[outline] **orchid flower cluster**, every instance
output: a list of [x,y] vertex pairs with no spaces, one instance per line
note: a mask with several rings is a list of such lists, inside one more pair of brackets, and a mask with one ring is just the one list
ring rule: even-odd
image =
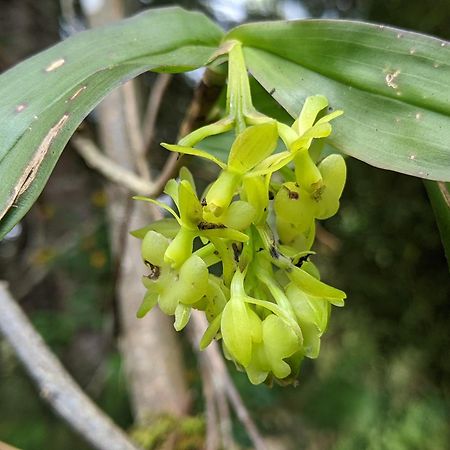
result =
[[[142,257],[150,272],[142,279],[147,291],[137,315],[141,318],[156,305],[166,314],[175,316],[174,326],[179,332],[188,323],[192,309],[204,311],[209,324],[199,345],[203,350],[215,339],[222,341],[225,356],[246,372],[250,381],[255,384],[275,381],[285,384],[295,382],[303,357],[315,358],[319,355],[321,337],[327,328],[331,305],[343,306],[346,293],[322,282],[317,268],[309,259],[314,238],[316,221],[331,217],[337,212],[346,177],[346,165],[341,155],[331,154],[317,163],[311,148],[314,141],[328,136],[332,132],[330,121],[340,115],[341,111],[324,114],[329,102],[321,95],[307,97],[299,116],[290,127],[258,112],[252,106],[247,73],[240,44],[235,41],[228,45],[229,67],[227,113],[226,117],[191,133],[176,145],[162,144],[167,150],[200,157],[216,164],[221,169],[218,177],[199,198],[192,174],[185,167],[180,170],[179,178],[170,180],[163,191],[172,198],[177,211],[156,200],[143,197],[137,198],[158,204],[172,215],[133,233],[142,239]],[[228,132],[234,128],[236,136],[225,162],[198,148],[197,144],[208,136]]]

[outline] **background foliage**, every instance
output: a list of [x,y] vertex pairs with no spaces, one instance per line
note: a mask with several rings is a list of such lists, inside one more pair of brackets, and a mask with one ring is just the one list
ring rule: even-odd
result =
[[[305,364],[299,388],[272,388],[250,386],[243,374],[234,374],[236,382],[264,433],[279,436],[287,448],[328,449],[445,449],[450,438],[448,428],[450,413],[450,362],[445,354],[450,345],[449,329],[450,289],[447,270],[437,230],[422,182],[415,178],[375,169],[351,158],[348,181],[339,215],[326,223],[318,249],[320,265],[327,280],[347,291],[349,298],[346,309],[335,311],[318,360]],[[22,230],[16,237],[0,243],[0,272],[8,280],[36,325],[76,378],[113,418],[125,427],[131,423],[120,360],[115,345],[113,282],[115,268],[111,266],[105,230],[104,197],[100,180],[71,152],[65,152],[41,198],[24,221]],[[228,25],[236,25],[235,20],[270,18],[296,10],[314,17],[347,17],[373,20],[449,38],[450,5],[443,0],[430,6],[418,1],[309,1],[303,3],[292,1],[206,2],[184,1],[181,6],[199,8]],[[0,438],[23,449],[87,449],[42,403],[5,345],[0,348]],[[0,69],[38,50],[34,36],[38,32],[44,45],[57,41],[59,9],[57,0],[38,2],[0,0]],[[180,75],[169,91],[168,107],[160,114],[160,140],[172,141],[192,84]],[[196,391],[196,412],[201,412],[201,394],[193,357],[186,349],[191,369],[190,380]],[[207,178],[210,167],[196,165],[193,169],[199,177]],[[141,8],[143,3],[130,1],[130,7]],[[237,427],[242,445],[249,444]],[[235,7],[228,17],[225,3]],[[177,107],[177,121],[173,112],[174,103]],[[165,4],[154,0],[150,6]]]

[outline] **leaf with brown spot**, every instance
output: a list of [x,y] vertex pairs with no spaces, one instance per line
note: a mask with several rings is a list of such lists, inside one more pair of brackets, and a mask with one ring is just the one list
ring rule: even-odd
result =
[[42,191],[57,161],[70,137],[84,118],[110,91],[124,82],[148,70],[164,72],[181,72],[205,65],[216,49],[222,37],[222,31],[204,15],[176,7],[150,10],[107,27],[82,32],[31,58],[0,75],[0,218],[0,239],[23,217]]

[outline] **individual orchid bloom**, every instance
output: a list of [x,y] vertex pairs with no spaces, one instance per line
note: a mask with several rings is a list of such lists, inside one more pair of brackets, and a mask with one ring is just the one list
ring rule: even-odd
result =
[[[232,280],[230,299],[224,308],[221,319],[221,331],[225,349],[228,356],[245,369],[252,383],[258,384],[264,381],[270,373],[277,378],[282,379],[291,374],[291,368],[285,360],[293,355],[302,351],[303,338],[298,327],[292,327],[293,320],[277,305],[273,303],[248,296],[244,288],[244,274],[238,270]],[[265,308],[269,313],[262,320],[253,308],[252,304]]]
[[332,154],[325,158],[317,167],[322,180],[321,186],[313,192],[309,192],[296,182],[287,182],[283,184],[276,194],[274,202],[274,208],[276,215],[276,224],[281,242],[292,246],[300,250],[309,250],[314,240],[315,219],[325,219],[334,215],[338,210],[340,197],[344,187],[346,176],[346,167],[344,159],[341,155]]
[[259,384],[265,381],[270,373],[276,378],[281,380],[287,377],[291,374],[293,369],[287,360],[296,354],[301,357],[303,352],[303,343],[285,320],[274,314],[269,314],[262,322],[262,330],[260,342],[254,342],[254,346],[251,360],[247,367],[245,368],[250,381],[254,384]]
[[319,279],[319,272],[312,263],[307,262],[299,267],[295,265],[293,261],[281,254],[277,247],[271,251],[264,250],[259,252],[255,255],[253,269],[258,279],[267,286],[272,296],[280,308],[288,313],[288,317],[292,311],[290,303],[282,291],[282,287],[275,279],[272,267],[274,265],[283,270],[288,280],[298,287],[307,294],[312,296],[326,299],[332,304],[336,306],[343,306],[346,296],[345,292],[324,283]]
[[184,154],[188,154],[202,157],[216,163],[222,170],[218,178],[210,187],[205,198],[206,203],[205,211],[216,217],[220,217],[228,207],[245,178],[273,173],[272,167],[265,163],[277,146],[278,135],[277,124],[273,119],[264,123],[249,127],[237,136],[232,145],[226,164],[209,153],[205,151],[191,147],[178,145],[162,144],[168,150]]
[[313,193],[313,198],[316,203],[315,217],[318,219],[326,219],[331,217],[336,214],[339,208],[339,201],[343,191],[346,180],[346,166],[344,158],[340,155],[336,154],[331,154],[325,158],[319,163],[318,168],[322,177],[322,186]]
[[163,259],[174,267],[178,267],[186,261],[192,253],[193,241],[197,236],[210,241],[218,239],[222,239],[240,242],[244,242],[248,240],[247,235],[235,229],[226,227],[224,224],[214,224],[204,220],[203,207],[195,192],[195,188],[192,181],[186,176],[177,183],[174,179],[168,181],[165,191],[173,200],[178,208],[179,215],[169,206],[159,201],[144,197],[134,197],[136,198],[154,203],[170,212],[179,224],[179,229],[175,236],[166,249]]
[[317,358],[320,351],[320,339],[327,327],[331,309],[331,303],[326,299],[312,296],[307,294],[294,283],[290,283],[286,288],[286,294],[292,305],[296,318],[301,328],[304,340],[303,347],[305,356],[312,358]]
[[166,261],[165,254],[171,241],[159,233],[149,230],[143,239],[141,249],[142,258],[150,269],[150,274],[143,277],[143,284],[148,289],[137,315],[138,317],[142,317],[158,303],[163,312],[169,315],[176,315],[175,327],[178,331],[185,326],[189,318],[191,307],[205,295],[208,287],[208,269],[206,263],[196,254],[189,256],[176,270]]
[[294,159],[296,180],[298,184],[308,191],[313,191],[321,186],[322,178],[320,173],[308,151],[314,139],[324,138],[330,135],[332,128],[329,122],[335,118],[343,114],[343,111],[338,110],[324,116],[316,121],[317,115],[328,106],[328,100],[323,95],[314,95],[306,98],[305,102],[298,118],[291,127],[281,123],[277,124],[280,137],[283,141],[288,151],[277,154],[278,161],[273,161],[276,171]]
[[247,296],[244,287],[244,274],[238,269],[235,273],[231,283],[230,298],[223,310],[221,318],[221,331],[223,342],[228,352],[234,360],[244,367],[249,365],[252,355],[252,348],[253,342],[260,342],[262,333],[261,322],[259,318],[246,301]]

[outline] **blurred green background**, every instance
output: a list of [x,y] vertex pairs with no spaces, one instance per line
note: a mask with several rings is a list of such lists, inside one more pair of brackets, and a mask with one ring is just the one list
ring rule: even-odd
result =
[[[318,255],[315,259],[328,282],[345,290],[349,297],[345,308],[333,311],[330,329],[323,340],[320,359],[304,363],[298,388],[251,386],[244,375],[231,371],[237,385],[261,430],[267,435],[276,436],[286,449],[389,450],[444,450],[450,447],[450,289],[449,276],[435,221],[421,180],[377,169],[355,160],[348,160],[349,175],[339,214],[322,225],[316,247]],[[79,383],[118,424],[126,428],[132,423],[121,359],[117,350],[114,291],[115,268],[110,261],[106,228],[105,199],[101,178],[89,170],[74,152],[66,151],[42,196],[13,236],[0,243],[0,278],[10,280],[12,290],[36,326]],[[203,11],[227,28],[245,20],[316,17],[364,19],[450,38],[450,1],[440,0],[429,3],[418,0],[282,0],[185,1],[176,3]],[[0,340],[0,439],[25,450],[81,450],[90,448],[76,436],[42,402],[6,343]],[[65,21],[58,0],[0,0],[0,71],[73,31]],[[193,81],[178,75],[168,94],[174,101],[160,113],[159,140],[172,141],[179,121],[191,95]],[[201,414],[203,405],[195,359],[186,346],[186,360],[197,414]],[[131,10],[163,5],[169,2],[127,0]],[[250,443],[236,420],[235,432],[240,445],[250,447]],[[207,171],[195,165],[198,177],[207,175]]]

